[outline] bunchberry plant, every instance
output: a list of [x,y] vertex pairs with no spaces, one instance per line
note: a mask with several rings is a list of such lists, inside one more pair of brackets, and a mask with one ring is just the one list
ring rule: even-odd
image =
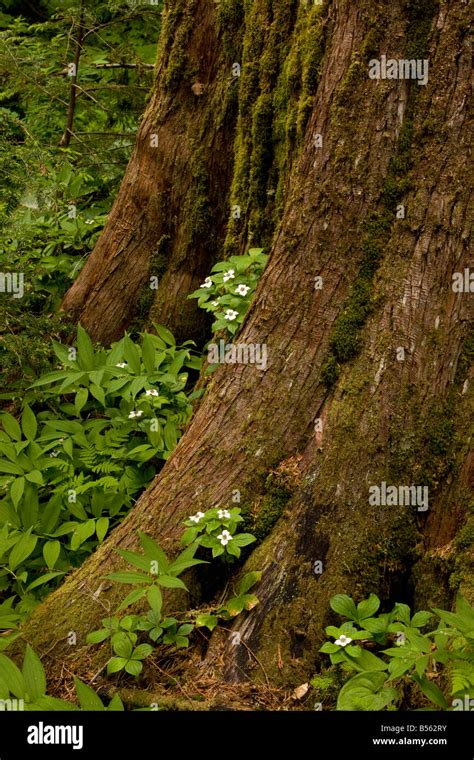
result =
[[213,314],[214,321],[211,328],[214,332],[225,330],[231,335],[235,334],[242,323],[254,295],[259,279],[268,259],[267,255],[263,253],[263,249],[250,249],[246,255],[238,256],[231,256],[228,260],[217,263],[212,269],[210,275],[206,277],[200,288],[192,293],[188,298],[198,298],[198,306]]

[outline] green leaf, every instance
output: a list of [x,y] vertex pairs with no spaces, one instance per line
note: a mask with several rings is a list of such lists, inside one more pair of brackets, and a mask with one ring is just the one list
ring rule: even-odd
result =
[[218,622],[218,618],[216,615],[206,614],[200,614],[196,619],[196,627],[207,627],[211,632],[217,626]]
[[142,662],[138,660],[129,660],[125,666],[125,671],[131,675],[138,676],[142,670],[143,666]]
[[84,683],[76,677],[74,677],[76,692],[81,709],[85,711],[104,711],[105,708],[100,698],[93,689]]
[[156,542],[144,533],[139,532],[140,543],[145,553],[149,559],[157,561],[160,572],[167,572],[169,563],[165,553]]
[[118,612],[124,609],[133,604],[141,598],[147,593],[147,588],[139,588],[135,589],[128,594],[122,602],[117,609]]
[[421,677],[417,675],[412,675],[413,679],[420,687],[425,695],[433,702],[444,710],[449,710],[449,705],[442,692],[436,684],[428,680],[426,676]]
[[124,356],[126,363],[127,361],[128,366],[132,373],[139,375],[141,371],[140,351],[127,334],[123,340]]
[[167,345],[172,346],[176,345],[175,339],[173,335],[167,328],[161,325],[154,323],[152,324],[158,335]]
[[11,570],[15,570],[20,564],[32,554],[36,546],[38,538],[37,536],[31,536],[31,527],[27,532],[23,534],[12,550],[9,556],[9,566]]
[[262,571],[253,571],[248,573],[243,577],[241,582],[239,586],[239,595],[244,594],[258,582],[261,580],[262,575]]
[[17,507],[23,495],[25,487],[25,477],[17,477],[13,482],[10,489],[10,495],[13,503],[15,507]]
[[155,357],[156,351],[154,343],[149,334],[145,333],[143,338],[142,347],[142,357],[145,369],[148,375],[153,375],[155,371]]
[[188,590],[184,583],[178,578],[172,576],[166,575],[157,576],[156,582],[160,585],[167,588],[179,588],[187,591]]
[[412,617],[410,625],[414,627],[419,628],[423,627],[429,623],[433,616],[431,612],[427,611],[419,611]]
[[39,485],[43,485],[44,483],[43,477],[42,473],[38,470],[33,470],[25,474],[26,480],[32,483]]
[[376,613],[380,606],[380,599],[374,594],[370,594],[369,598],[360,602],[357,606],[357,616],[359,622],[366,618],[370,618]]
[[164,427],[163,433],[165,445],[168,451],[173,451],[177,444],[178,437],[177,433],[177,429],[174,423],[170,421],[167,421]]
[[86,639],[87,643],[91,644],[95,644],[100,643],[111,635],[111,631],[107,629],[99,629],[99,630],[91,632],[87,635]]
[[116,657],[112,657],[109,661],[107,665],[107,673],[110,674],[117,672],[123,669],[128,662],[128,658]]
[[125,632],[119,631],[113,635],[111,640],[114,651],[119,657],[128,658],[132,655],[133,645],[129,635]]
[[60,553],[60,549],[61,545],[58,540],[53,540],[45,543],[43,547],[43,555],[48,568],[52,569],[55,565]]
[[349,596],[344,594],[339,594],[331,597],[330,604],[331,608],[337,613],[352,620],[357,621],[358,616],[355,604]]
[[30,699],[34,700],[45,695],[46,691],[46,679],[44,669],[39,658],[30,645],[27,645],[22,668],[22,672],[24,680],[26,693],[29,695]]
[[20,475],[20,476],[24,475],[24,471],[20,466],[13,463],[4,458],[0,460],[0,472],[11,474]]
[[0,420],[2,424],[4,429],[11,438],[19,442],[22,438],[20,426],[16,419],[10,414],[5,412],[0,416]]
[[132,658],[136,660],[140,660],[144,659],[150,655],[153,651],[153,647],[148,644],[141,644],[133,650]]
[[29,591],[33,590],[38,587],[47,583],[54,578],[64,574],[64,572],[57,571],[55,572],[50,572],[42,575],[30,584],[28,585],[26,590]]
[[379,711],[390,704],[397,699],[398,695],[397,691],[393,688],[384,687],[385,679],[385,674],[378,671],[374,672],[369,672],[358,674],[345,683],[339,694],[337,702],[337,710],[342,710],[355,711],[359,710],[366,711]]
[[151,581],[150,577],[142,573],[138,573],[130,571],[123,571],[110,574],[106,578],[115,582],[133,585],[138,584],[142,584],[144,583],[149,584]]
[[87,388],[80,388],[76,394],[74,403],[76,414],[79,418],[81,410],[82,410],[86,403],[88,398],[89,392]]
[[147,556],[126,550],[118,549],[115,551],[130,564],[148,573],[150,572],[150,561]]
[[35,415],[31,409],[28,405],[26,405],[23,412],[21,420],[21,426],[24,434],[26,438],[30,441],[34,440],[36,436],[37,430],[37,423]]
[[78,353],[77,358],[79,366],[86,371],[92,371],[94,368],[94,352],[92,343],[87,333],[80,324],[78,324],[77,337],[77,341]]
[[2,679],[6,684],[10,692],[17,698],[24,698],[26,689],[25,686],[24,678],[18,667],[16,665],[10,658],[5,655],[0,653],[0,671]]
[[108,710],[106,711],[124,711],[124,706],[122,701],[119,695],[115,694],[112,698],[109,704],[106,709]]
[[101,543],[104,539],[109,527],[109,518],[105,517],[100,517],[96,522],[96,534],[99,541]]
[[103,388],[100,387],[92,384],[89,389],[89,390],[91,394],[95,398],[105,407],[105,394]]
[[162,603],[163,601],[161,591],[154,585],[149,588],[147,592],[147,599],[151,609],[159,616],[161,615]]

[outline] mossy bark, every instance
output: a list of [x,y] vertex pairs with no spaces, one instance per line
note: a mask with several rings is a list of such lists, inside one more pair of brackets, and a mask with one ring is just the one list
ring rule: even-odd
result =
[[[466,6],[461,0],[431,5],[431,16],[423,37],[430,61],[430,78],[425,88],[404,80],[374,81],[367,77],[368,56],[387,51],[395,58],[403,58],[419,19],[403,6],[366,2],[360,10],[354,3],[337,0],[329,5],[331,28],[300,155],[293,165],[284,196],[284,210],[268,264],[238,341],[267,344],[269,360],[266,372],[252,366],[224,365],[213,375],[202,403],[169,462],[126,519],[97,552],[36,610],[24,629],[24,638],[50,656],[50,672],[64,656],[76,672],[89,672],[84,637],[116,603],[123,590],[101,579],[121,563],[113,549],[137,546],[137,528],[152,534],[168,551],[175,551],[183,519],[198,510],[229,503],[236,488],[251,514],[265,504],[266,514],[278,513],[268,535],[251,554],[245,566],[265,570],[257,595],[261,604],[234,624],[244,644],[236,648],[220,632],[211,642],[206,661],[226,679],[254,678],[289,687],[303,682],[317,669],[324,627],[331,618],[328,601],[334,593],[379,594],[386,605],[398,600],[425,607],[434,602],[448,605],[458,587],[473,603],[472,538],[468,520],[472,460],[468,453],[472,350],[467,340],[472,314],[470,294],[452,292],[452,272],[463,272],[468,263],[469,141],[465,128],[469,77]],[[363,315],[357,318],[357,345],[346,354],[334,353],[334,335],[341,337],[341,315],[354,301],[354,289],[367,262],[367,245],[374,245],[374,221],[380,220],[376,262],[365,282]],[[419,512],[415,506],[370,506],[369,487],[382,483],[429,487],[429,510]],[[298,474],[272,511],[269,474],[287,466],[296,460]],[[398,181],[400,160],[409,183],[395,189],[394,204],[387,200],[387,184]],[[338,368],[332,383],[323,382],[322,370],[331,355]],[[73,653],[65,638],[74,629],[80,645]],[[405,219],[397,217],[397,205],[405,206]],[[315,278],[322,278],[322,289],[315,289]],[[313,137],[322,134],[322,147]]]

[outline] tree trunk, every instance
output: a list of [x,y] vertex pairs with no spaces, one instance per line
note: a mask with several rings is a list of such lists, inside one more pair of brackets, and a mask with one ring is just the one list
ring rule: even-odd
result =
[[[451,276],[468,265],[469,140],[465,130],[469,89],[468,12],[464,2],[391,4],[366,3],[363,10],[344,0],[335,0],[319,9],[325,30],[325,49],[300,151],[280,188],[284,206],[269,263],[237,342],[267,344],[269,361],[265,372],[253,366],[224,365],[212,377],[203,400],[174,454],[135,508],[98,551],[38,608],[23,630],[25,638],[51,658],[50,672],[64,656],[73,671],[90,675],[89,653],[83,646],[86,633],[98,625],[106,609],[112,609],[123,591],[102,578],[121,563],[113,549],[137,546],[137,529],[147,531],[172,553],[184,518],[200,509],[230,502],[236,489],[261,541],[244,566],[265,570],[257,594],[261,604],[233,625],[241,634],[242,646],[232,646],[218,634],[212,637],[205,663],[224,680],[269,679],[270,684],[293,688],[314,673],[332,594],[379,594],[385,606],[397,600],[421,606],[450,602],[457,587],[474,602],[472,542],[458,536],[467,519],[472,467],[468,446],[472,343],[467,340],[473,312],[468,292],[454,293]],[[384,53],[393,58],[429,58],[429,80],[425,87],[407,80],[377,81],[368,77],[368,61]],[[370,487],[384,482],[398,486],[427,486],[430,507],[369,505]],[[316,11],[301,4],[285,67],[287,75],[297,48],[301,59],[316,42],[305,33],[304,15]],[[245,6],[244,50],[250,46],[256,30],[249,21],[281,4],[261,0]],[[276,207],[271,199],[260,214],[255,193],[251,213],[268,232]],[[83,313],[111,322],[97,291],[97,299]],[[134,194],[127,178],[119,196],[133,214]],[[113,276],[126,292],[128,283],[118,257]],[[73,629],[79,644],[72,652],[66,638]],[[183,143],[168,133],[176,157]],[[199,603],[199,572],[192,602]],[[186,114],[178,103],[174,119]],[[287,2],[288,13],[296,13],[296,4]],[[141,237],[134,244],[144,257]]]

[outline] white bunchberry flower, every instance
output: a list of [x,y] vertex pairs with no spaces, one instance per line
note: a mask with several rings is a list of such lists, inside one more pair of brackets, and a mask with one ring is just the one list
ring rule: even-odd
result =
[[149,396],[153,396],[155,397],[159,396],[159,392],[155,389],[150,389],[152,390],[146,390],[146,394],[145,395],[149,397]]
[[215,300],[211,302],[211,306],[212,305],[215,307],[219,306],[219,302]]
[[217,537],[221,544],[221,545],[226,546],[232,538],[232,536],[229,531],[225,530],[223,530]]
[[143,415],[143,411],[139,410],[137,411],[131,411],[129,415],[129,419],[138,418],[142,416]]
[[59,450],[54,450],[49,453],[50,458],[51,457],[57,457],[59,454],[60,453]]
[[232,269],[231,269],[224,273],[223,280],[225,282],[235,277],[235,271]]
[[201,522],[200,521],[205,515],[203,512],[199,511],[195,514],[197,515],[190,516],[188,519],[193,522],[197,523]]
[[89,225],[94,223],[94,220],[92,219],[87,219],[86,221],[85,219],[85,224],[88,224]]
[[344,647],[348,645],[352,640],[352,638],[348,637],[343,634],[341,634],[341,635],[335,642],[336,645]]
[[244,284],[240,284],[236,289],[235,293],[242,296],[246,296],[249,291],[250,291],[250,287]]
[[207,288],[205,289],[212,287],[212,279],[209,277],[207,277],[204,282],[199,286],[202,288]]
[[219,510],[218,511],[218,518],[222,520],[223,519],[229,519],[231,516],[229,511],[225,509],[221,509]]
[[224,317],[226,320],[233,321],[238,316],[238,312],[234,310],[230,309],[227,309],[225,313]]
[[121,368],[126,368],[127,366],[128,365],[124,362],[123,362],[116,364],[116,367]]

